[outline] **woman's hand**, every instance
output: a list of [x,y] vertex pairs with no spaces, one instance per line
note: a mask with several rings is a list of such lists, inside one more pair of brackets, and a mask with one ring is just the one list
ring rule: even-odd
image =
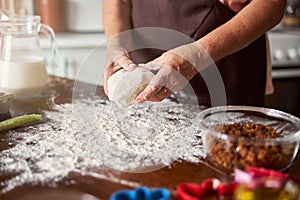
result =
[[137,66],[137,65],[133,63],[129,56],[125,51],[121,49],[116,49],[118,50],[107,50],[107,55],[106,66],[103,71],[102,75],[103,79],[104,89],[105,94],[108,95],[107,82],[107,81],[111,75],[112,76],[114,73],[123,68],[127,71],[131,71],[135,69]]
[[[154,60],[145,64],[144,67],[152,71],[158,71],[156,75],[144,90],[137,96],[136,101],[139,103],[146,101],[151,101],[158,102],[170,96],[173,92],[182,90],[188,83],[198,72],[199,68],[208,64],[207,61],[208,60],[200,47],[193,43],[192,44],[184,45],[164,53],[161,56]],[[199,62],[201,59],[201,67],[200,67]]]

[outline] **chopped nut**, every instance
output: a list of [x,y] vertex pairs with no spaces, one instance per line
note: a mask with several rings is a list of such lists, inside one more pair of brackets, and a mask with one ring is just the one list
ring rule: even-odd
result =
[[[208,141],[210,141],[211,149],[208,155],[210,159],[224,167],[232,169],[235,168],[239,168],[244,169],[248,166],[256,166],[275,169],[279,170],[283,168],[288,165],[293,154],[295,146],[291,144],[281,144],[274,142],[270,143],[266,143],[262,140],[260,141],[259,139],[265,139],[278,138],[283,137],[281,134],[277,133],[273,127],[249,122],[244,124],[236,123],[227,125],[223,125],[219,124],[214,127],[214,130],[222,132],[224,134],[235,136],[239,136],[234,139],[231,138],[227,140],[220,139],[213,135],[208,135]],[[245,141],[249,138],[254,138],[259,140],[253,142]]]

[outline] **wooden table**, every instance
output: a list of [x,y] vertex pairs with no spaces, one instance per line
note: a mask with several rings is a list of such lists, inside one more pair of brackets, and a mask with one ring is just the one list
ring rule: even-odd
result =
[[[44,199],[42,200],[55,199],[107,199],[114,191],[131,187],[121,182],[105,180],[94,176],[84,175],[71,172],[66,178],[55,186],[51,183],[32,185],[25,185],[14,190],[0,197],[2,199],[11,199],[15,200],[20,199]],[[171,166],[155,171],[147,173],[128,173],[111,170],[92,169],[94,173],[102,174],[103,173],[110,173],[122,180],[138,183],[145,186],[154,187],[164,187],[170,189],[174,195],[178,183],[187,182],[201,183],[204,179],[214,177],[224,181],[230,181],[232,177],[230,175],[214,169],[204,160],[198,164],[179,162],[174,162]],[[74,81],[67,79],[55,77],[51,77],[51,82],[50,86],[51,90],[56,92],[55,99],[45,96],[46,97],[30,100],[16,100],[11,107],[11,115],[15,116],[26,113],[38,113],[49,109],[54,104],[60,104],[67,103],[72,101],[72,92]],[[294,163],[287,172],[291,175],[296,176],[300,176],[300,158],[299,153]],[[0,151],[10,148],[8,134],[0,134]],[[10,178],[13,175],[1,171],[0,178],[0,183]],[[84,92],[91,93],[95,93],[95,86],[87,84],[85,88],[91,88]],[[102,87],[98,87],[96,93],[105,98]]]

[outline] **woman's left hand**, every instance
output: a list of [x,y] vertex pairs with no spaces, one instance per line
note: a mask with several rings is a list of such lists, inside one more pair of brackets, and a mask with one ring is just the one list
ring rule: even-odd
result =
[[142,92],[136,97],[136,102],[140,103],[145,101],[149,101],[158,102],[170,96],[173,92],[182,90],[188,83],[198,72],[197,68],[192,64],[196,64],[201,56],[199,58],[199,46],[195,48],[194,44],[188,44],[190,45],[185,45],[166,52],[156,59],[147,63],[142,66],[152,71],[158,71],[156,75]]

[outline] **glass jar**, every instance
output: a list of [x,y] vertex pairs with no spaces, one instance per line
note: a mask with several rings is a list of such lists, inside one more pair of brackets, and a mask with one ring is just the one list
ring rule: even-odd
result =
[[0,22],[1,40],[0,65],[0,90],[14,93],[17,98],[39,96],[46,90],[48,83],[48,76],[45,63],[41,51],[39,37],[39,33],[43,33],[49,36],[51,40],[51,44],[53,55],[55,55],[56,49],[55,37],[52,29],[48,26],[40,23],[40,16],[14,16]]

